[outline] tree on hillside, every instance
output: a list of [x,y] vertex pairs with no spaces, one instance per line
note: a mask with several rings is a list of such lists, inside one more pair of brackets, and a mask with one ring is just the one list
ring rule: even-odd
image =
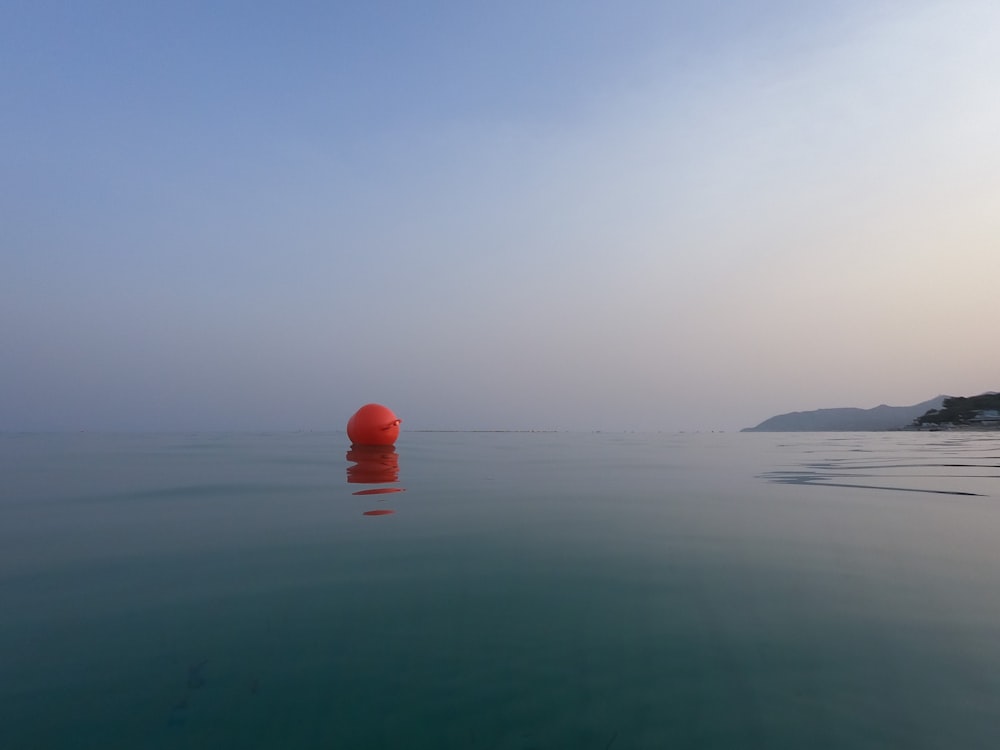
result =
[[969,397],[949,397],[944,400],[941,409],[931,409],[923,415],[914,420],[914,424],[918,426],[926,424],[968,424],[977,413],[983,410],[1000,409],[1000,393],[991,392]]

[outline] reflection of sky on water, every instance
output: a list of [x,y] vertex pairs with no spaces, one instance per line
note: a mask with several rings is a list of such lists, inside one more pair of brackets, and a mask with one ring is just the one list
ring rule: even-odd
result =
[[[394,446],[366,446],[353,444],[345,457],[350,464],[346,470],[348,484],[383,484],[399,482],[399,457]],[[366,496],[396,493],[406,491],[401,487],[378,487],[359,490],[351,493],[356,496]],[[394,510],[384,509],[375,509],[364,512],[364,515],[372,516],[393,514]]]

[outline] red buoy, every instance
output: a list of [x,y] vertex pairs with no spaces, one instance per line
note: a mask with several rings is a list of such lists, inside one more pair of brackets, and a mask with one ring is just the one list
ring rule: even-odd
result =
[[370,403],[363,406],[349,419],[347,426],[347,435],[354,445],[382,446],[393,445],[398,437],[401,420],[388,408],[379,404]]

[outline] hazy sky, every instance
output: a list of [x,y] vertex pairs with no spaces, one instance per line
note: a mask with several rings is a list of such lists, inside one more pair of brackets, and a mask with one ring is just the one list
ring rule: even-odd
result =
[[9,2],[0,12],[0,429],[338,429],[367,400],[389,404],[409,428],[738,429],[780,412],[825,407],[911,404],[942,393],[964,395],[1000,388],[1000,4],[992,0],[625,2],[570,0],[483,2]]

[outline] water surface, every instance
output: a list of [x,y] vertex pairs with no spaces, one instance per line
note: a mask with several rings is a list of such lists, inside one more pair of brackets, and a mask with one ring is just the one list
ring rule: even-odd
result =
[[996,748],[1000,737],[1000,435],[985,433],[642,435],[538,433],[406,433],[390,454],[352,455],[341,433],[242,435],[3,435],[0,442],[0,745],[5,748],[568,748]]

